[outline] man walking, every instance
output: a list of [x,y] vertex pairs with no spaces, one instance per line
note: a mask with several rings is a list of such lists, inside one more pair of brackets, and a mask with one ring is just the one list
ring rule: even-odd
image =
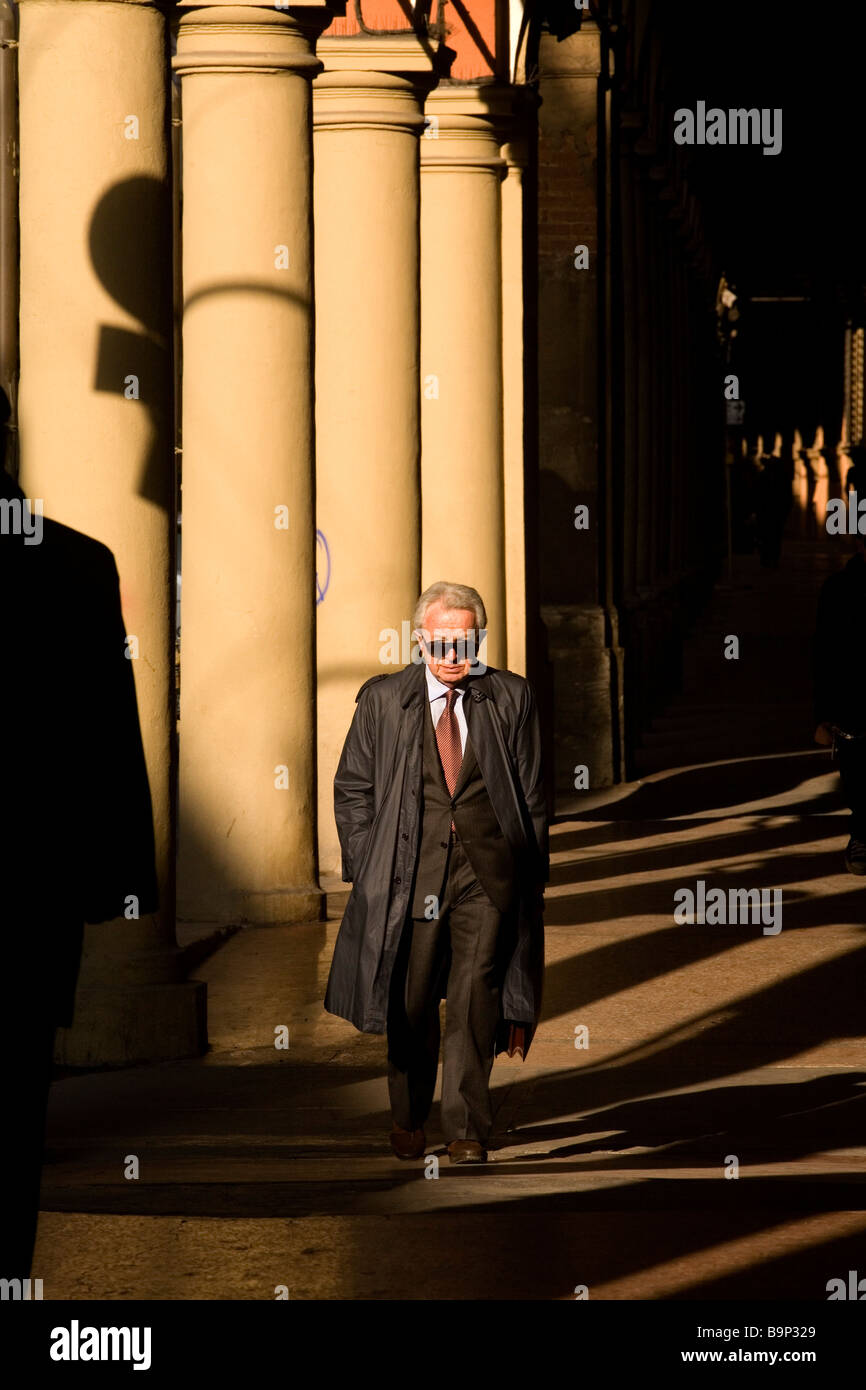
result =
[[440,581],[421,594],[413,620],[422,660],[393,675],[376,675],[362,685],[335,779],[335,814],[343,857],[343,879],[354,884],[337,939],[324,1006],[366,1032],[387,1033],[389,1095],[394,1124],[390,1138],[393,1151],[402,1160],[422,1157],[427,1142],[424,1128],[432,1103],[440,1047],[439,1000],[446,996],[441,1112],[442,1129],[451,1162],[483,1162],[493,1122],[488,1081],[496,1052],[527,1052],[540,1012],[543,959],[542,895],[548,872],[547,822],[537,710],[529,684],[519,675],[485,666],[476,659],[487,616],[479,593],[468,586]]

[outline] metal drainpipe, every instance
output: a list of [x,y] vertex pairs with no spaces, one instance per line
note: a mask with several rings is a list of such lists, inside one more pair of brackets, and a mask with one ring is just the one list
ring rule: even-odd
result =
[[19,368],[19,259],[18,190],[19,182],[17,72],[18,25],[16,7],[8,0],[0,0],[0,282],[0,381],[10,401],[11,415],[8,424],[6,463],[7,470],[17,479],[18,463],[17,392]]

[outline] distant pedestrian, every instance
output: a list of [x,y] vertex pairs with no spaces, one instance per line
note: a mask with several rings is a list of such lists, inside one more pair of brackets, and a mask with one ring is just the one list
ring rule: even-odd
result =
[[866,876],[866,538],[858,535],[854,539],[855,552],[844,568],[827,579],[820,592],[814,650],[814,677],[816,729],[815,740],[823,746],[832,746],[838,763],[844,796],[851,810],[850,838],[845,855],[846,866],[851,873]]
[[851,464],[846,473],[844,484],[844,489],[846,494],[853,491],[866,496],[866,446],[860,445],[853,445],[846,451],[851,460]]
[[794,469],[793,459],[785,454],[764,456],[755,487],[758,544],[761,562],[763,568],[777,568],[780,562],[783,533],[792,506]]

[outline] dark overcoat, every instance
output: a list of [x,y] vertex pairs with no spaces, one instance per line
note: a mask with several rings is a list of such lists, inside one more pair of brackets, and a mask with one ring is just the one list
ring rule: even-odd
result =
[[[415,663],[395,674],[374,676],[361,687],[334,781],[335,816],[342,852],[342,878],[353,885],[337,939],[324,1002],[326,1010],[347,1020],[362,1032],[382,1033],[386,1030],[390,981],[403,927],[408,915],[421,831],[423,720],[430,717],[424,663]],[[519,675],[490,667],[466,681],[471,742],[498,822],[517,862],[516,943],[504,976],[496,1053],[506,1048],[509,1023],[525,1025],[527,1052],[540,1014],[543,967],[543,886],[548,876],[548,831],[538,714],[530,685]]]
[[[7,970],[3,1014],[15,1003],[28,1018],[44,1017],[56,1025],[71,1026],[85,923],[116,921],[121,931],[128,894],[136,895],[141,918],[158,908],[151,797],[140,728],[132,660],[126,657],[126,636],[117,569],[111,550],[96,540],[44,516],[40,543],[28,544],[21,532],[0,533],[0,668],[0,730],[4,748],[0,803],[0,920],[9,926],[4,938]],[[24,491],[0,468],[0,499],[23,506]]]
[[863,635],[866,624],[866,557],[856,553],[843,569],[830,575],[825,581],[819,595],[813,655],[815,722],[833,724],[850,734],[861,737],[866,733],[866,645]]

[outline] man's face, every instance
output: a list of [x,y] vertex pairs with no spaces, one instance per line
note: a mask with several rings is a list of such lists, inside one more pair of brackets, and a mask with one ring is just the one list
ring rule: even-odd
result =
[[421,634],[421,648],[426,662],[435,677],[445,685],[454,686],[468,673],[478,655],[479,634],[475,626],[475,619],[473,611],[447,608],[439,601],[428,608]]

